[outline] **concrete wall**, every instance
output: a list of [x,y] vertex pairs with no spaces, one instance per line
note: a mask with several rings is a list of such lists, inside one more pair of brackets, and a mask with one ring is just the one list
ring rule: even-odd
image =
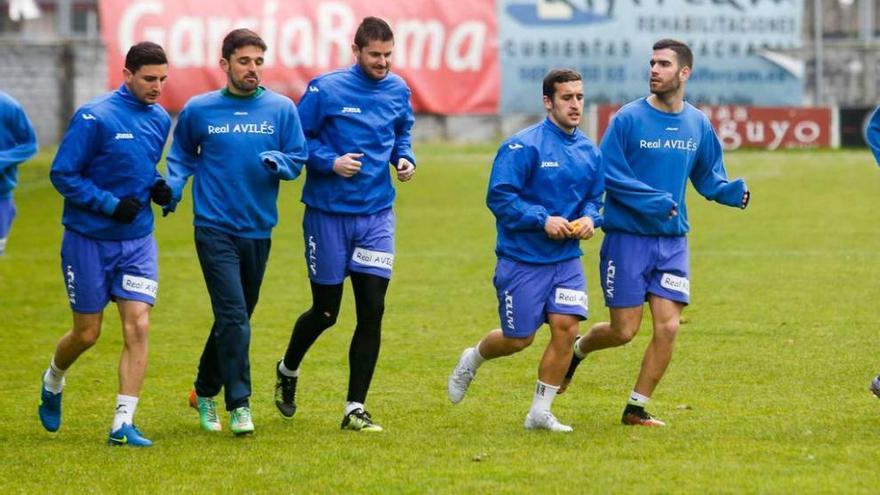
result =
[[67,43],[47,42],[33,42],[0,39],[0,66],[5,67],[0,73],[0,89],[10,94],[22,104],[35,127],[40,145],[53,145],[60,141],[72,111],[80,105],[104,92],[107,78],[103,48],[98,42],[72,41]]

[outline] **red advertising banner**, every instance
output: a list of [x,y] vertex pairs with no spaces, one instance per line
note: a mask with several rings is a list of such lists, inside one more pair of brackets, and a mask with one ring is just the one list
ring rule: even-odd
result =
[[125,53],[132,44],[148,39],[165,47],[170,63],[169,78],[161,102],[168,110],[179,110],[190,96],[225,86],[226,77],[219,67],[221,40],[232,29],[246,27],[259,33],[268,45],[263,76],[265,86],[299,100],[310,79],[324,72],[353,64],[351,45],[356,27],[364,16],[378,16],[388,21],[396,34],[391,70],[405,78],[413,93],[415,111],[445,114],[488,114],[497,112],[500,87],[495,1],[455,2],[440,0],[368,2],[343,0],[99,0],[102,36],[106,45],[111,89],[121,84]]
[[[704,106],[700,108],[710,119],[725,150],[733,150],[743,148],[756,148],[770,150],[798,148],[826,148],[832,146],[832,110],[828,108],[727,106]],[[619,106],[611,105],[603,105],[598,108],[597,136],[600,140]]]

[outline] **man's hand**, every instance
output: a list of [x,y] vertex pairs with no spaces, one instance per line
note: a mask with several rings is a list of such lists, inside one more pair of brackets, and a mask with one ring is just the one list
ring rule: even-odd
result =
[[587,240],[594,236],[595,232],[594,225],[592,218],[587,216],[578,219],[570,223],[571,230],[569,237],[583,240]]
[[120,222],[128,224],[132,223],[143,206],[137,198],[131,197],[127,197],[120,200],[112,214],[112,218]]
[[362,153],[347,153],[338,157],[334,160],[333,167],[333,171],[342,177],[349,178],[360,172],[361,166],[361,162],[357,160],[365,155]]
[[571,231],[571,225],[565,218],[557,216],[549,216],[545,222],[544,229],[550,239],[559,240],[568,238]]
[[166,206],[172,201],[172,190],[167,184],[164,179],[159,179],[152,187],[150,190],[150,196],[153,202],[160,206]]
[[397,173],[397,177],[400,182],[405,182],[410,180],[413,176],[415,172],[416,167],[409,160],[405,158],[400,158],[396,166]]

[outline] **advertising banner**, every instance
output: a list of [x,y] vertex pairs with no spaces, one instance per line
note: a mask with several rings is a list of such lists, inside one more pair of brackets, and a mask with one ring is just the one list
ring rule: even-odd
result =
[[446,114],[489,114],[498,112],[499,86],[496,11],[495,1],[453,2],[441,0],[378,2],[360,2],[352,0],[211,0],[99,0],[102,36],[106,45],[111,88],[121,84],[125,53],[132,44],[145,40],[157,42],[166,49],[170,65],[169,79],[161,101],[170,111],[179,110],[190,96],[225,86],[226,77],[218,66],[222,38],[232,29],[244,27],[255,30],[268,43],[263,81],[267,87],[298,100],[310,79],[324,72],[353,64],[351,45],[356,27],[364,16],[377,16],[387,20],[396,34],[391,70],[402,76],[413,90],[413,105],[417,111]]
[[[704,106],[700,108],[710,119],[725,150],[734,150],[742,148],[756,148],[770,150],[800,148],[826,148],[832,146],[833,112],[831,108],[762,107],[739,106]],[[600,105],[597,112],[597,134],[600,141],[619,105]]]
[[587,102],[622,104],[647,94],[649,65],[652,44],[662,38],[674,38],[688,43],[694,53],[693,73],[685,92],[690,102],[706,104],[773,105],[802,105],[804,63],[789,55],[800,47],[803,0],[498,0],[502,88],[501,109],[503,113],[541,113],[541,81],[547,71],[555,67],[572,67],[583,74]]

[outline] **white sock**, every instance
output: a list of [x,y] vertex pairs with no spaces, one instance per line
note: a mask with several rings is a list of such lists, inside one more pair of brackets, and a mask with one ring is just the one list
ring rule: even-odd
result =
[[542,382],[538,380],[529,414],[535,416],[545,411],[549,412],[559,389],[559,387],[550,385]]
[[281,374],[287,377],[294,377],[294,378],[299,376],[299,367],[295,370],[289,370],[284,364],[283,358],[278,365],[278,369]]
[[467,356],[466,358],[469,368],[475,371],[487,360],[479,353],[479,347],[480,343],[478,343]]
[[43,382],[46,389],[55,394],[61,393],[63,389],[65,382],[64,376],[66,371],[59,368],[56,364],[53,357],[48,368],[44,374],[43,378]]
[[346,416],[356,409],[360,409],[363,410],[364,408],[364,404],[357,402],[347,402],[344,415]]
[[640,394],[633,390],[630,395],[628,402],[628,404],[643,408],[645,407],[650,399],[649,397],[644,395]]
[[573,347],[573,351],[576,358],[583,360],[586,356],[586,352],[585,354],[581,349],[580,350],[579,343],[581,339],[580,336],[575,342]]
[[123,395],[117,395],[115,413],[111,430],[111,431],[115,431],[122,427],[123,424],[133,425],[133,418],[138,402],[138,397]]

